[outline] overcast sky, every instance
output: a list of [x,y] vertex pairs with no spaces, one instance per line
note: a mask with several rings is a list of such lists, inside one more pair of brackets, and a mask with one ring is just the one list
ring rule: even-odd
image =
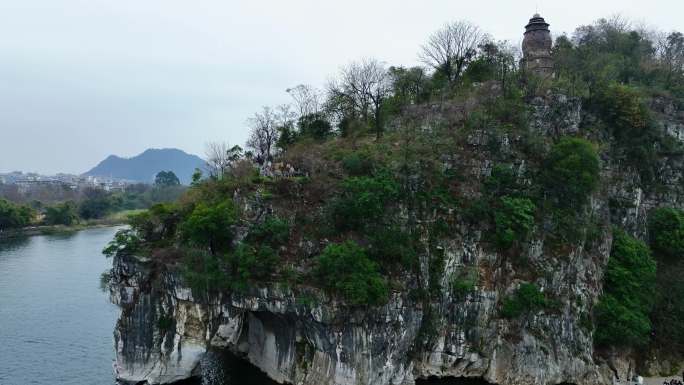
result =
[[576,0],[572,1],[528,0],[471,1],[445,0],[308,0],[239,1],[229,0],[0,0],[0,172],[19,170],[46,173],[86,171],[108,155],[133,156],[149,148],[175,147],[202,156],[207,141],[222,141],[243,145],[247,135],[245,120],[262,106],[290,102],[285,89],[303,83],[320,86],[345,63],[369,55],[393,65],[417,65],[417,51],[428,35],[447,21],[467,18],[498,39],[520,43],[524,25],[537,8],[551,25],[552,34],[571,33],[575,27],[616,13],[669,30],[684,30],[684,1]]

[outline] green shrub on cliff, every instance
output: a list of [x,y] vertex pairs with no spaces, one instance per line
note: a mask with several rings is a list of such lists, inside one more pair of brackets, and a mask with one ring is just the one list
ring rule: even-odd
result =
[[109,242],[102,252],[105,256],[110,257],[118,255],[133,255],[141,250],[143,243],[143,241],[133,229],[123,229],[116,232],[113,240]]
[[542,177],[542,183],[548,196],[560,207],[578,207],[586,203],[590,194],[594,192],[598,186],[599,178],[599,160],[596,148],[591,142],[580,138],[571,138],[565,137],[553,146],[545,161]]
[[493,165],[490,175],[483,181],[484,192],[487,196],[494,197],[498,197],[506,195],[509,196],[516,196],[521,194],[522,186],[518,183],[516,174],[512,167],[502,164]]
[[602,119],[609,127],[616,138],[621,141],[644,137],[643,136],[649,125],[650,119],[649,113],[638,92],[632,87],[628,85],[616,83],[611,83],[598,88],[594,98],[594,106],[600,111]]
[[468,294],[475,290],[479,279],[477,268],[472,266],[465,266],[456,274],[451,278],[451,292],[454,297],[459,300],[464,300]]
[[658,270],[657,287],[657,295],[655,299],[655,305],[650,315],[653,328],[652,337],[652,345],[662,352],[667,352],[673,355],[675,360],[680,360],[684,354],[684,288],[681,277],[684,276],[684,263],[680,261],[676,263],[669,263],[659,264]]
[[213,291],[227,290],[234,289],[235,283],[234,279],[230,276],[229,271],[226,267],[229,263],[228,255],[213,255],[205,250],[189,249],[184,249],[183,263],[181,267],[182,276],[186,283],[190,286],[193,291],[193,295],[200,297],[205,295]]
[[211,203],[199,202],[190,214],[181,225],[181,232],[184,238],[193,244],[200,247],[208,247],[212,254],[227,250],[233,238],[233,233],[231,228],[236,222],[238,218],[237,210],[234,204],[230,199],[219,203]]
[[376,261],[380,261],[385,266],[402,266],[406,268],[411,268],[415,266],[417,262],[417,253],[414,241],[414,237],[409,233],[399,228],[391,226],[377,226],[369,236],[371,242],[371,246],[368,250],[368,255]]
[[628,235],[617,228],[614,232],[614,237],[609,261],[604,276],[603,286],[604,292],[594,311],[596,323],[595,341],[598,345],[611,346],[641,346],[648,342],[651,326],[648,315],[652,307],[655,294],[656,264],[646,244]]
[[137,234],[143,242],[153,245],[162,246],[173,241],[177,230],[178,224],[181,219],[181,214],[177,205],[173,203],[160,203],[152,206],[146,211],[129,216],[128,221],[131,227]]
[[649,237],[650,245],[656,257],[663,259],[676,260],[684,260],[684,212],[680,210],[672,208],[657,208],[650,214],[648,223]]
[[623,347],[634,346],[644,346],[648,341],[648,336],[651,329],[651,324],[648,315],[640,311],[636,310],[628,303],[624,303],[611,294],[604,294],[594,310],[597,326],[594,337],[595,343],[600,346],[619,346]]
[[373,161],[370,156],[368,152],[359,151],[355,151],[345,156],[342,160],[342,166],[345,171],[351,176],[359,176],[370,175],[372,171],[374,166]]
[[348,303],[352,305],[377,305],[386,302],[388,298],[388,289],[387,282],[380,273],[378,265],[367,256],[363,248],[353,241],[348,241],[341,243],[327,245],[322,254],[317,257],[317,265],[314,273],[319,283],[332,292],[339,295]]
[[285,244],[289,237],[290,231],[290,227],[287,221],[281,219],[273,216],[268,216],[263,222],[256,225],[251,228],[246,238],[246,241],[252,244],[258,245],[262,244],[269,245],[276,247]]
[[684,211],[673,208],[657,208],[649,215],[649,240],[654,256],[658,261],[657,278],[657,294],[654,307],[650,316],[653,326],[652,343],[662,351],[674,352],[679,355],[684,354],[684,287],[681,283],[681,278],[684,274]]
[[534,215],[536,208],[530,199],[526,198],[521,198],[501,197],[499,205],[495,210],[494,216],[495,222],[495,240],[499,248],[503,249],[507,249],[517,243],[524,242],[527,238],[534,225]]
[[517,318],[525,314],[538,311],[544,308],[548,305],[548,301],[544,295],[535,284],[529,283],[522,283],[514,294],[504,299],[501,314],[504,318]]
[[372,177],[353,177],[345,179],[342,184],[343,190],[342,196],[333,204],[333,214],[335,226],[339,230],[358,230],[367,224],[372,223],[377,223],[383,215],[388,204],[398,197],[399,193],[399,184],[387,173],[383,173]]
[[254,279],[267,279],[276,269],[279,259],[277,252],[268,245],[261,245],[256,247],[243,243],[241,243],[232,254],[228,257],[232,266],[235,270],[234,275],[234,288],[240,289],[244,289],[248,281]]
[[644,182],[652,181],[656,177],[657,155],[654,149],[658,147],[665,149],[673,148],[671,143],[664,138],[661,132],[657,130],[650,112],[641,95],[642,91],[630,85],[615,83],[597,86],[596,96],[592,100],[592,105],[597,111],[602,121],[616,140],[616,149],[620,149],[623,153],[624,162],[638,170]]

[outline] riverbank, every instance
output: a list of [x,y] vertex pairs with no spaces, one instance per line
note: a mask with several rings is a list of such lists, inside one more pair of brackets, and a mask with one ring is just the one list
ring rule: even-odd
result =
[[0,239],[5,239],[28,236],[39,235],[46,235],[68,233],[94,228],[99,228],[123,225],[127,223],[127,218],[132,214],[139,212],[143,210],[128,210],[109,215],[103,218],[84,221],[69,226],[61,225],[31,226],[18,229],[9,229],[0,231]]

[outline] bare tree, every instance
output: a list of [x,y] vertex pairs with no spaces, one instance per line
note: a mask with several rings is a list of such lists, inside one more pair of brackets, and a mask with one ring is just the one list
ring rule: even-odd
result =
[[290,105],[285,104],[277,107],[275,110],[269,107],[263,107],[262,111],[254,114],[255,115],[247,120],[251,130],[250,135],[246,143],[248,148],[254,150],[257,163],[262,163],[266,161],[272,161],[275,154],[276,146],[279,137],[280,129],[284,127],[293,127],[296,114],[290,110]]
[[227,142],[210,142],[205,144],[206,168],[211,178],[222,179],[230,165],[229,146]]
[[662,34],[656,42],[656,50],[659,63],[665,74],[665,81],[667,86],[671,86],[674,80],[680,78],[684,73],[684,35],[679,32],[672,32],[668,34]]
[[287,89],[286,92],[293,98],[295,105],[298,110],[299,118],[308,115],[316,114],[320,112],[321,102],[321,92],[317,89],[309,85],[301,84]]
[[450,83],[458,79],[460,75],[477,53],[477,48],[484,39],[486,35],[475,25],[466,21],[456,21],[445,25],[430,36],[426,44],[423,45],[419,57],[425,64],[433,68],[437,71],[441,71]]
[[351,109],[353,113],[358,113],[365,122],[369,122],[372,115],[377,136],[381,136],[383,129],[381,109],[383,103],[391,93],[391,78],[384,64],[375,59],[366,58],[358,62],[353,62],[341,69],[339,80],[330,82],[329,91],[331,100],[337,100],[347,109]]

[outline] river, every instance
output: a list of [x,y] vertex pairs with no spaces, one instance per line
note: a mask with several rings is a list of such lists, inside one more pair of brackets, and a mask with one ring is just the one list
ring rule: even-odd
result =
[[101,250],[112,237],[117,228],[96,228],[69,234],[38,236],[0,240],[0,385],[113,384],[112,363],[114,356],[112,341],[112,332],[118,313],[117,307],[110,303],[108,297],[99,287],[100,274],[111,267],[111,262],[101,254]]
[[[100,275],[111,267],[111,260],[104,257],[100,252],[113,236],[117,227],[84,230],[70,234],[34,236],[0,241],[0,385],[115,385],[112,366],[115,355],[112,336],[119,309],[109,302],[108,294],[100,289]],[[193,385],[276,385],[252,366],[227,354],[211,353],[202,362],[203,379],[186,382]],[[471,384],[472,382],[441,382],[423,381],[422,384]]]

